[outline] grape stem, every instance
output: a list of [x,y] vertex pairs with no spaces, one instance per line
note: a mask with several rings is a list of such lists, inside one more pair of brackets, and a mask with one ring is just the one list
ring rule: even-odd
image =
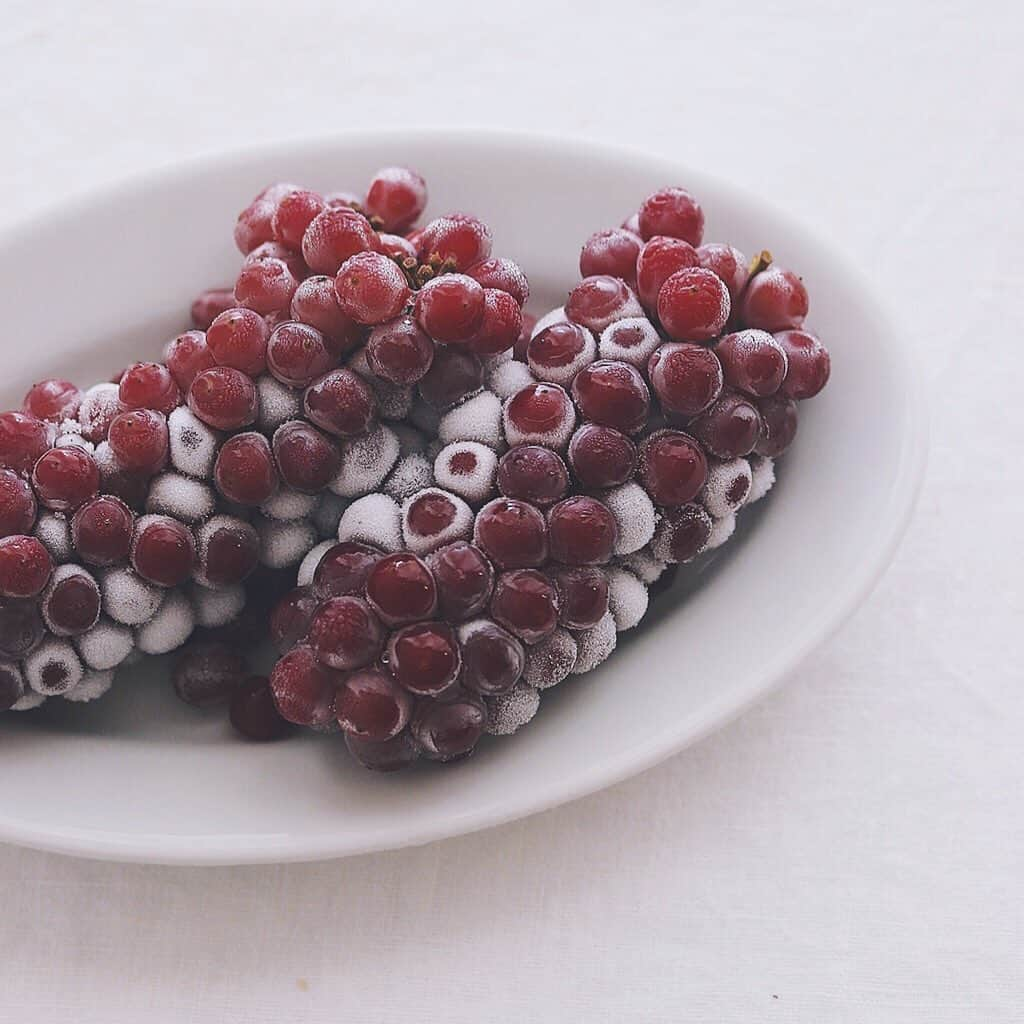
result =
[[765,249],[756,254],[751,261],[749,265],[749,276],[748,280],[769,267],[773,260],[771,252]]

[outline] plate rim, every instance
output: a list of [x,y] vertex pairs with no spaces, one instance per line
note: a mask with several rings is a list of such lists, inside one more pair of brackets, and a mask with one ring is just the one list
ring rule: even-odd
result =
[[[648,744],[602,760],[585,775],[555,781],[543,794],[514,797],[466,813],[464,820],[452,815],[410,833],[401,820],[364,838],[350,834],[316,836],[258,833],[247,846],[245,834],[234,832],[227,836],[178,836],[162,833],[131,833],[64,827],[46,828],[0,813],[0,841],[49,852],[97,860],[183,866],[215,866],[318,861],[418,846],[527,818],[602,790],[647,771],[729,723],[778,687],[813,651],[829,640],[866,599],[888,568],[910,524],[923,483],[929,445],[930,419],[924,382],[914,370],[909,346],[893,345],[890,355],[905,403],[896,482],[880,515],[878,542],[845,583],[820,604],[810,627],[767,660],[762,671],[738,692],[703,705],[682,734],[660,733]],[[390,148],[406,144],[504,149],[522,154],[526,149],[577,157],[582,148],[608,163],[640,164],[678,180],[688,176],[713,178],[716,188],[738,203],[755,206],[784,222],[801,241],[824,252],[849,281],[851,290],[872,300],[875,315],[892,338],[905,335],[886,298],[878,295],[852,260],[816,232],[760,196],[706,170],[692,170],[682,161],[632,145],[614,145],[582,137],[489,129],[422,127],[411,129],[368,130],[307,136],[206,153],[67,194],[66,198],[5,222],[0,229],[0,245],[12,245],[24,234],[125,194],[153,191],[165,183],[180,182],[280,154],[283,160],[321,149],[377,145]]]

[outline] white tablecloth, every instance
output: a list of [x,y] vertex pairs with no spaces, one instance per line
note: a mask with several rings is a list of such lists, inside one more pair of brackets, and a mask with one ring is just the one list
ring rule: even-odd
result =
[[706,1],[613,4],[594,0],[571,14],[548,4],[310,2],[163,4],[8,1],[0,9],[0,220],[18,217],[77,190],[208,150],[347,128],[432,123],[535,129],[640,144],[754,187],[843,246],[898,303],[935,398],[934,452],[916,523],[888,575],[862,611],[775,695],[723,731],[641,777],[591,798],[504,828],[415,850],[305,866],[196,870],[107,865],[0,847],[0,1021],[197,1022],[479,1021],[998,1022],[1021,1019],[1024,849],[1022,595],[1020,564],[1022,316],[1021,73],[1024,25],[1018,4],[962,3],[732,5]]

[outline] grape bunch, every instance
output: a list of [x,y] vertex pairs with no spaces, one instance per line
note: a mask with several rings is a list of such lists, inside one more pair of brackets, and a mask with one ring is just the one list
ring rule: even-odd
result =
[[[107,690],[119,663],[188,645],[173,673],[178,696],[199,708],[229,704],[232,724],[251,740],[275,740],[292,724],[341,735],[357,761],[388,771],[424,758],[448,763],[468,756],[485,734],[512,734],[536,714],[543,690],[598,666],[647,612],[650,585],[731,537],[739,510],[768,493],[776,460],[796,437],[797,403],[818,394],[829,378],[829,352],[804,326],[809,300],[802,280],[763,251],[750,260],[729,244],[703,244],[704,212],[686,189],[654,192],[621,227],[598,232],[583,244],[579,281],[563,304],[536,322],[525,311],[528,281],[515,262],[492,255],[488,227],[475,217],[456,212],[416,227],[427,201],[423,178],[406,168],[385,168],[361,197],[278,184],[263,190],[238,217],[234,237],[244,261],[232,289],[208,289],[192,305],[193,328],[169,342],[162,362],[140,362],[84,392],[59,378],[34,385],[19,412],[0,413],[0,709],[29,709],[51,696],[90,701]],[[252,674],[242,649],[265,631],[280,656],[268,677]]]
[[[26,394],[22,410],[0,414],[0,710],[35,708],[51,695],[89,701],[108,690],[118,665],[141,654],[166,654],[201,632],[202,671],[178,673],[178,694],[198,705],[233,696],[232,714],[241,730],[255,735],[279,730],[266,680],[248,678],[238,652],[231,652],[215,635],[276,591],[275,571],[293,569],[321,538],[334,535],[351,499],[378,491],[401,458],[406,476],[419,468],[407,458],[429,443],[406,422],[415,400],[429,404],[437,354],[454,343],[475,359],[490,358],[518,341],[528,288],[523,272],[511,261],[491,255],[491,233],[479,219],[459,212],[415,227],[426,205],[426,184],[415,171],[391,167],[376,173],[363,198],[277,183],[262,191],[239,216],[233,235],[244,260],[233,287],[208,289],[192,305],[193,328],[168,343],[161,362],[135,362],[111,381],[84,390],[57,378],[38,383]],[[235,668],[229,693],[214,685],[228,661]]]
[[431,443],[403,455],[379,490],[356,499],[340,516],[337,537],[313,548],[300,567],[296,588],[277,605],[270,629],[281,656],[269,678],[274,705],[287,720],[323,731],[340,730],[352,755],[370,769],[397,770],[421,757],[450,762],[468,755],[484,734],[512,734],[537,712],[542,690],[595,668],[614,651],[618,632],[637,626],[648,608],[648,589],[670,566],[690,562],[730,538],[740,509],[764,496],[774,483],[774,461],[795,439],[798,401],[817,395],[829,377],[829,352],[803,325],[809,300],[802,281],[763,252],[750,261],[728,244],[702,244],[704,213],[688,191],[674,187],[651,194],[622,227],[596,233],[582,246],[581,279],[564,304],[525,329],[511,352],[482,352],[455,340],[439,350],[410,410],[410,419]]

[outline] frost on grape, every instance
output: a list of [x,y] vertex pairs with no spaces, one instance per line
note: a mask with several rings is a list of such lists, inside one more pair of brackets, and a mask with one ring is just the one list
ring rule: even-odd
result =
[[50,512],[43,512],[39,517],[32,533],[48,550],[55,564],[68,561],[73,553],[70,525],[67,519],[62,513]]
[[497,472],[498,460],[493,449],[478,442],[462,441],[449,444],[439,452],[434,462],[434,476],[439,486],[457,494],[471,504],[479,505],[493,497],[496,492],[495,481]]
[[84,672],[83,665],[70,641],[51,637],[45,640],[26,657],[23,664],[26,682],[33,691],[44,696],[52,696],[62,694],[74,687],[82,679]]
[[509,398],[535,379],[526,363],[518,361],[509,361],[501,364],[489,371],[487,378],[487,387],[503,401]]
[[633,573],[620,567],[614,567],[607,570],[609,606],[617,631],[621,632],[632,628],[639,624],[647,611],[649,599],[647,586]]
[[182,590],[175,589],[168,592],[157,613],[147,622],[138,628],[136,638],[138,649],[146,654],[164,654],[176,649],[185,643],[195,627],[195,615],[190,601]]
[[488,711],[486,731],[495,736],[511,735],[531,720],[538,711],[540,703],[540,695],[537,689],[521,682],[515,685],[509,692],[496,696],[484,698]]
[[356,541],[376,546],[388,552],[400,550],[403,546],[401,523],[401,509],[398,503],[388,495],[377,493],[360,498],[350,504],[343,513],[338,528],[338,541]]
[[346,441],[341,446],[341,467],[329,486],[334,493],[344,498],[356,498],[378,490],[399,458],[399,441],[393,430],[383,424],[366,434]]
[[151,619],[159,607],[164,597],[164,591],[144,580],[129,567],[117,567],[106,571],[101,577],[100,582],[104,611],[113,619],[125,625],[137,626]]
[[724,516],[714,519],[711,533],[704,550],[712,550],[721,546],[732,536],[736,526],[736,518],[735,514],[730,513]]
[[399,460],[385,481],[382,490],[396,501],[401,502],[419,491],[431,486],[435,482],[432,462],[424,453],[410,453]]
[[751,504],[760,500],[770,491],[774,484],[776,479],[773,459],[769,457],[751,456],[749,460],[752,478],[749,493],[747,497],[747,504]]
[[162,473],[151,481],[146,503],[147,512],[167,515],[186,523],[193,524],[201,521],[211,515],[215,506],[215,496],[212,489],[201,480],[193,479],[179,473]]
[[712,517],[719,518],[736,512],[744,505],[748,498],[752,483],[751,467],[745,458],[736,458],[725,461],[709,458],[707,478],[700,496],[700,501]]
[[198,479],[211,479],[219,441],[218,434],[194,415],[187,407],[182,406],[172,411],[168,418],[169,447],[171,463],[179,473]]
[[101,671],[90,670],[85,672],[82,678],[74,687],[63,694],[64,699],[75,702],[89,702],[103,696],[112,686],[114,679],[114,672],[110,670]]
[[260,542],[260,562],[271,569],[281,569],[297,565],[317,541],[316,531],[310,522],[303,520],[285,522],[272,520],[262,517],[257,517],[254,523]]
[[311,517],[317,502],[317,496],[304,493],[285,487],[281,487],[260,506],[260,512],[268,518],[283,521],[292,521]]
[[223,626],[235,620],[244,609],[246,598],[245,588],[241,585],[233,585],[214,589],[194,584],[190,589],[189,594],[195,615],[196,625],[206,628],[213,628]]
[[[457,495],[439,488],[427,488],[406,499],[402,506],[402,534],[405,547],[417,555],[425,555],[439,548],[458,540],[469,540],[473,533],[474,513],[465,501]],[[431,514],[423,514],[428,507],[431,511],[442,510],[440,518]],[[422,532],[422,521],[430,521],[430,532]]]
[[271,434],[284,423],[300,417],[302,413],[302,391],[290,387],[268,374],[263,374],[256,381],[258,407],[257,424],[264,433]]
[[578,675],[591,671],[606,660],[614,650],[617,642],[617,632],[612,614],[608,611],[593,628],[575,633],[579,649],[577,660],[571,673]]
[[296,579],[296,585],[300,587],[308,586],[312,584],[315,572],[322,558],[337,542],[331,538],[323,541],[311,548],[300,563]]
[[570,674],[575,666],[578,654],[578,645],[571,633],[559,627],[547,637],[526,649],[526,663],[523,678],[525,683],[537,689],[546,689],[558,684]]
[[83,660],[90,668],[100,671],[111,669],[121,664],[134,649],[134,637],[131,629],[108,618],[102,618],[90,631],[74,639],[75,646]]
[[656,525],[656,513],[653,503],[644,488],[634,481],[631,481],[603,492],[601,499],[611,512],[616,522],[617,532],[615,547],[615,555],[628,555],[639,550],[649,543],[653,537]]
[[450,410],[442,416],[437,429],[438,438],[442,444],[467,440],[476,441],[494,449],[499,449],[503,442],[502,421],[502,403],[496,395],[489,391],[481,391]]

